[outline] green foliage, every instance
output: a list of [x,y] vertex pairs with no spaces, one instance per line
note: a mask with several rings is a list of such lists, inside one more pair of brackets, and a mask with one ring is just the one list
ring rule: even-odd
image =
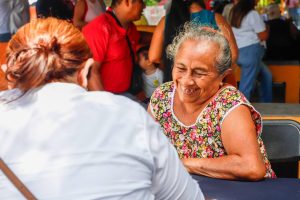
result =
[[146,0],[146,1],[145,5],[148,6],[153,6],[157,5],[160,0]]

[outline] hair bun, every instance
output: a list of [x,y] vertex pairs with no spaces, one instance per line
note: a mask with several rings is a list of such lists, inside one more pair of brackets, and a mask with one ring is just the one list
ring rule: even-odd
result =
[[51,38],[49,42],[46,42],[44,38],[43,40],[42,38],[38,40],[38,46],[45,49],[45,50],[52,51],[56,52],[59,48],[59,45],[57,41],[57,39],[55,36]]

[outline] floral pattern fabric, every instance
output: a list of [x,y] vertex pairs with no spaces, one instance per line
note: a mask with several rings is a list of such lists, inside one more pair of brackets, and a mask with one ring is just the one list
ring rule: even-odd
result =
[[165,134],[170,140],[171,143],[175,146],[180,158],[209,158],[220,157],[226,155],[226,151],[221,140],[221,124],[228,113],[241,104],[248,106],[251,112],[252,118],[256,126],[257,134],[257,139],[264,161],[267,171],[265,177],[271,178],[276,177],[275,174],[271,168],[262,139],[261,140],[262,123],[260,114],[254,109],[248,101],[236,88],[229,86],[222,88],[219,92],[208,104],[203,110],[198,117],[194,125],[186,126],[177,119],[173,112],[173,108],[172,108],[175,89],[173,82],[167,82],[156,89],[151,98],[150,103],[150,108],[153,115],[160,124]]

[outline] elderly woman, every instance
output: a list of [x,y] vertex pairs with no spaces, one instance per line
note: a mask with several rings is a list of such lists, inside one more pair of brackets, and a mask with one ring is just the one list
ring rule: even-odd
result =
[[[171,43],[177,32],[180,27],[185,23],[189,21],[193,21],[197,24],[210,26],[217,30],[220,30],[228,40],[231,50],[233,63],[232,68],[233,70],[237,58],[238,52],[237,45],[233,34],[231,28],[224,18],[220,14],[205,10],[205,4],[203,0],[172,0],[170,8],[166,16],[161,19],[155,30],[152,38],[150,47],[149,52],[149,61],[156,63],[162,63],[164,70],[164,82],[172,80],[171,73],[171,60],[166,57],[165,50],[167,46]],[[236,81],[233,73],[229,73],[225,81],[233,85],[236,85]]]
[[[6,171],[1,158],[27,188],[27,193],[19,182],[15,186],[22,192],[27,199],[122,199],[126,200],[141,199],[189,199],[193,200],[204,199],[203,195],[198,185],[187,172],[181,162],[174,147],[170,145],[167,138],[163,135],[159,126],[142,107],[126,98],[105,92],[86,92],[88,70],[92,62],[88,59],[91,55],[90,50],[81,32],[71,24],[65,21],[52,18],[34,20],[21,28],[12,38],[8,45],[7,56],[7,65],[4,69],[12,90],[0,92],[0,168],[4,173],[0,173],[0,199],[23,199],[4,175]],[[8,177],[12,178],[11,173],[6,173]],[[112,134],[118,128],[118,134]],[[12,182],[16,183],[15,177]]]
[[186,168],[190,173],[225,179],[239,179],[258,180],[264,177],[275,177],[267,158],[265,148],[260,136],[262,130],[261,117],[260,115],[247,100],[236,88],[222,82],[229,70],[231,65],[231,53],[228,42],[220,32],[207,27],[200,27],[192,23],[189,23],[184,26],[184,30],[175,37],[173,43],[168,46],[167,53],[170,58],[175,60],[172,73],[173,81],[161,85],[154,93],[151,98],[148,110],[159,123],[170,140],[175,147]]

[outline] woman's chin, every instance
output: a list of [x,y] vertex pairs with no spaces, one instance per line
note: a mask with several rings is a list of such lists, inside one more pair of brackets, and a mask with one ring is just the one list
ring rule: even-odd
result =
[[195,102],[199,100],[199,95],[195,94],[181,94],[180,97],[180,101],[184,103],[191,103]]

